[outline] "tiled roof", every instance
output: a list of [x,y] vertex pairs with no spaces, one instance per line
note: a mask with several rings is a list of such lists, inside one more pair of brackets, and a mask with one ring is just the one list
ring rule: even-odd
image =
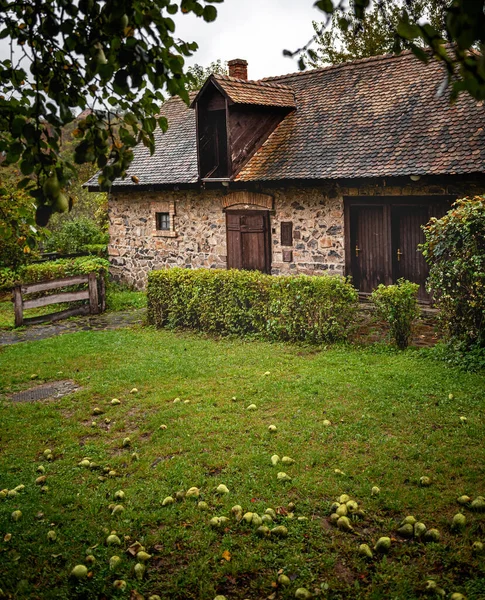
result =
[[[198,182],[198,173],[196,143],[196,132],[195,111],[189,109],[180,98],[175,97],[164,103],[161,109],[161,114],[167,118],[170,127],[164,134],[158,126],[154,133],[155,139],[155,152],[152,156],[149,150],[142,144],[138,144],[134,149],[134,158],[125,179],[116,179],[114,186],[130,187],[144,185],[154,185],[192,183]],[[95,188],[98,184],[97,174],[84,185]],[[136,184],[131,180],[131,176],[135,176],[140,180]]]
[[[235,102],[244,102],[251,92],[254,103],[275,102],[278,93],[281,102],[288,102],[291,89],[297,106],[279,125],[236,177],[237,182],[267,180],[364,178],[412,175],[437,175],[485,172],[485,106],[463,93],[454,105],[450,105],[446,91],[441,97],[436,94],[446,75],[440,62],[432,61],[427,65],[419,61],[408,51],[398,56],[388,55],[267,79],[256,83],[220,76],[215,77],[217,82]],[[144,147],[138,146],[128,175],[136,175],[142,184],[163,184],[194,183],[198,181],[197,166],[195,112],[177,99],[172,99],[163,106],[163,113],[169,118],[169,131],[163,135],[159,129],[156,134],[156,151],[152,157]],[[128,178],[115,184],[134,186],[133,182]]]
[[234,103],[240,104],[283,107],[295,108],[295,92],[289,87],[273,83],[242,80],[227,76],[219,75],[214,75],[214,79]]

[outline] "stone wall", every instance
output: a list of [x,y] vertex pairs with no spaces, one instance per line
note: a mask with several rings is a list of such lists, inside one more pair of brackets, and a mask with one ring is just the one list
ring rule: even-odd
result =
[[[225,208],[227,204],[228,193],[234,196],[241,192],[198,190],[151,192],[141,192],[133,188],[128,192],[111,194],[109,205],[110,231],[109,252],[113,278],[141,289],[145,287],[148,271],[176,266],[190,268],[226,268],[227,262]],[[459,197],[484,191],[484,186],[473,182],[442,186],[419,181],[400,186],[387,186],[382,182],[363,185],[359,187],[340,187],[335,184],[317,187],[293,188],[270,188],[261,190],[271,204],[266,201],[264,208],[270,208],[272,259],[272,273],[343,274],[345,267],[344,232],[344,198],[356,196],[403,196],[455,194]],[[281,245],[281,222],[291,222],[293,227],[293,242],[291,247]],[[170,214],[170,231],[155,230],[155,215],[158,211]],[[247,195],[251,204],[240,204],[241,209],[262,209],[257,204],[257,193]],[[230,206],[231,210],[239,206]]]

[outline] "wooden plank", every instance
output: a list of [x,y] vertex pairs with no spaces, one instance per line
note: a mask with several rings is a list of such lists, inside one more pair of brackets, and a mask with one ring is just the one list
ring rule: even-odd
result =
[[24,324],[36,324],[44,322],[53,322],[74,316],[85,315],[89,315],[89,305],[71,308],[58,312],[40,316],[27,318],[24,319]]
[[24,309],[36,308],[53,304],[57,303],[68,302],[72,302],[76,301],[89,299],[89,290],[83,290],[76,292],[66,292],[53,295],[39,298],[31,300],[24,301],[23,305]]
[[23,305],[22,294],[20,285],[16,285],[13,290],[14,300],[15,327],[19,327],[23,325]]
[[293,222],[281,222],[281,246],[293,246]]
[[41,292],[68,286],[73,285],[84,284],[88,282],[88,275],[77,275],[75,276],[67,277],[60,279],[53,280],[24,285],[21,286],[21,290],[23,294],[27,294]]
[[106,309],[106,287],[104,275],[104,272],[103,272],[99,274],[99,294],[100,312],[104,312]]
[[98,292],[97,284],[96,273],[93,272],[88,274],[88,289],[89,299],[90,313],[95,314],[99,313]]

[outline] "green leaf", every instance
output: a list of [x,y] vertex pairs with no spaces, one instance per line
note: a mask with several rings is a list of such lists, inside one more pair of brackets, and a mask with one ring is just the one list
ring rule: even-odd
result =
[[211,22],[215,20],[217,16],[217,10],[215,7],[211,6],[205,6],[203,10],[203,17],[206,22]]

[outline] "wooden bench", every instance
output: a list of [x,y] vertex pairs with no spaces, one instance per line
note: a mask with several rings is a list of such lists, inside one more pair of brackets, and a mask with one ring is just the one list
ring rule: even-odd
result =
[[[15,328],[23,325],[58,321],[72,316],[102,313],[105,309],[105,281],[102,273],[99,277],[99,282],[96,272],[85,275],[77,275],[60,279],[28,284],[19,284],[14,287],[13,294],[14,298]],[[81,306],[73,307],[57,312],[35,317],[24,318],[23,313],[25,309],[37,308],[48,305],[69,302],[81,301],[82,300],[89,300],[88,304]],[[87,289],[79,291],[68,291],[26,300],[23,296],[86,283],[88,285]]]

